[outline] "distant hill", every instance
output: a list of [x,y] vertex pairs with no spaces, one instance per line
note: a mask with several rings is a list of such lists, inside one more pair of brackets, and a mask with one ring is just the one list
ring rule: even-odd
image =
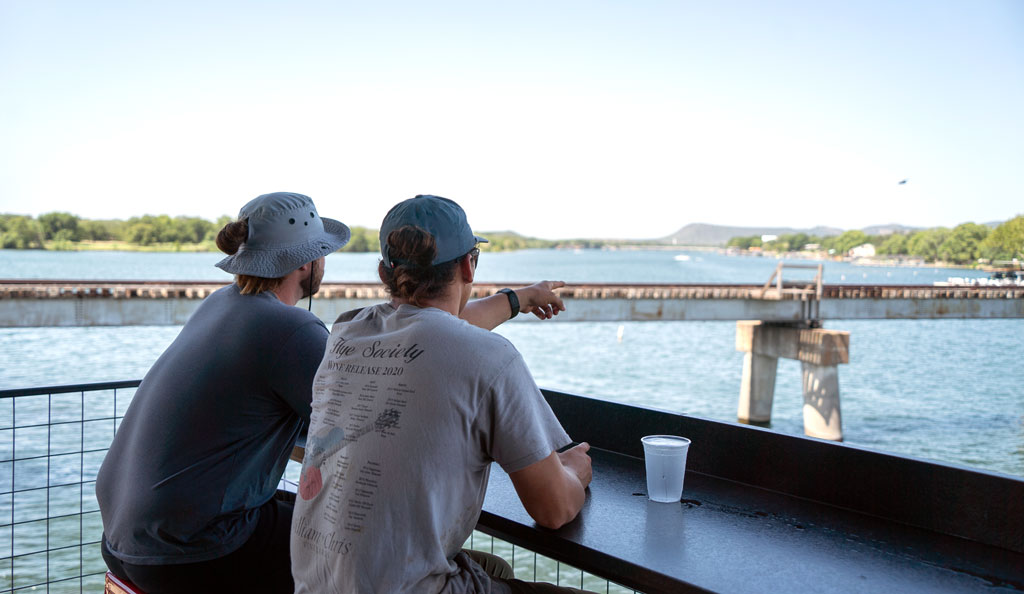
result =
[[708,246],[724,246],[732,237],[744,237],[769,234],[778,235],[800,233],[805,233],[809,235],[824,236],[838,235],[842,233],[842,229],[821,226],[808,229],[801,229],[785,227],[749,227],[723,226],[700,223],[693,223],[685,226],[674,233],[657,241],[679,245]]

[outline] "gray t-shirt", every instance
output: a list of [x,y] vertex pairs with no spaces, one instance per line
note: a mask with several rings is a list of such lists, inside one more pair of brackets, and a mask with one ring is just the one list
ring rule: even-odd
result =
[[259,507],[272,498],[303,423],[309,420],[313,375],[323,355],[328,333],[324,324],[310,312],[282,303],[272,292],[242,296],[234,283],[207,297],[144,378],[133,399],[99,471],[96,488],[106,538],[112,553],[125,562],[142,565],[180,564],[221,558],[242,546],[255,529]]
[[439,309],[381,304],[342,318],[333,326],[325,355],[315,379],[311,423],[292,527],[291,554],[297,593],[486,593],[491,583],[481,569],[458,553],[479,519],[492,461],[497,461],[506,472],[519,471],[571,442],[539,391],[520,354],[507,339],[471,325]]

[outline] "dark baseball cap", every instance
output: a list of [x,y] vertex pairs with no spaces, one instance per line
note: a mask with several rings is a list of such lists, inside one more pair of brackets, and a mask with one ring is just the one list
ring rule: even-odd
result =
[[417,227],[429,233],[435,240],[437,253],[432,262],[433,265],[453,260],[469,252],[478,243],[485,243],[489,241],[474,234],[467,221],[465,213],[459,205],[450,199],[432,195],[418,195],[394,206],[385,217],[381,225],[379,236],[382,259],[386,267],[392,268],[392,259],[389,257],[387,239],[391,232],[407,225]]

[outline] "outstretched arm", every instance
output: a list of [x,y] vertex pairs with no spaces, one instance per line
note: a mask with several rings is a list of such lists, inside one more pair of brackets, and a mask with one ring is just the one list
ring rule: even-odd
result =
[[[555,291],[565,286],[563,281],[542,281],[529,286],[514,289],[519,301],[521,313],[532,313],[542,320],[549,319],[565,309],[563,301]],[[468,302],[459,317],[476,326],[490,330],[510,319],[511,315],[508,297],[501,292],[493,295]]]
[[592,478],[591,460],[587,452],[590,446],[584,442],[562,453],[552,452],[550,456],[523,469],[509,474],[519,497],[529,515],[540,525],[552,529],[557,529],[574,519],[578,514],[585,500],[585,490]]

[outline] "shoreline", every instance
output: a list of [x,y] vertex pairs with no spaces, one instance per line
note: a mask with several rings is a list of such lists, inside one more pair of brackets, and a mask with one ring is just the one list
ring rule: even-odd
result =
[[[717,246],[695,245],[634,244],[609,244],[596,248],[584,248],[565,246],[546,248],[523,248],[564,250],[577,249],[595,249],[611,251],[684,251],[713,252],[728,256],[752,258],[766,258],[780,260],[805,260],[827,262],[846,262],[856,266],[883,268],[901,268],[920,267],[956,270],[986,270],[986,265],[967,265],[936,261],[928,262],[918,258],[878,257],[872,258],[841,256],[832,256],[819,252],[770,252],[742,250]],[[94,252],[99,251],[113,251],[147,253],[207,253],[219,251],[213,243],[177,244],[157,244],[145,246],[117,241],[89,241],[60,243],[49,241],[41,248],[3,248],[4,251]],[[374,253],[368,250],[363,252],[347,251],[334,253]]]
[[57,252],[64,251],[72,252],[81,251],[112,251],[135,252],[163,252],[167,253],[184,252],[195,253],[216,251],[217,249],[213,242],[205,243],[162,243],[150,245],[142,245],[119,241],[88,241],[68,242],[45,241],[43,248],[26,248],[26,252],[32,249],[40,251],[53,251]]

